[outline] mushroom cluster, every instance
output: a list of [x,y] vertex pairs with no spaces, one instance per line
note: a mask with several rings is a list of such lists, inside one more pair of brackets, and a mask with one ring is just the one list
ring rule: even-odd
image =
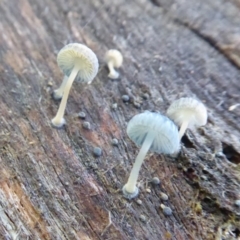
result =
[[[175,154],[179,152],[180,148],[180,141],[187,128],[199,127],[207,124],[207,110],[203,103],[193,98],[180,98],[171,104],[167,111],[166,116],[156,112],[145,111],[132,117],[127,126],[127,133],[129,137],[140,149],[133,166],[127,181],[122,190],[124,197],[130,199],[135,198],[139,192],[137,185],[138,178],[141,167],[146,156],[149,151],[161,154]],[[53,126],[59,128],[65,124],[64,115],[65,110],[69,93],[74,80],[90,84],[97,74],[99,66],[97,57],[93,51],[85,45],[77,43],[73,43],[67,45],[60,50],[57,57],[57,63],[64,73],[64,77],[60,87],[53,92],[53,97],[57,100],[62,99],[56,115],[51,121]],[[118,50],[110,49],[105,53],[105,61],[109,69],[108,77],[112,79],[118,79],[119,73],[114,69],[120,67],[123,62],[123,56]],[[95,155],[100,156],[102,151],[95,147]],[[79,116],[85,120],[85,113],[82,112]],[[90,123],[85,122],[86,128],[90,129]],[[112,144],[117,147],[117,139]],[[156,182],[159,183],[161,181],[157,178]],[[177,126],[181,127],[179,132]]]
[[[205,125],[207,121],[207,111],[205,106],[199,101],[193,98],[181,98],[173,102],[167,110],[167,117],[158,113],[146,111],[133,117],[129,122],[127,128],[127,133],[129,137],[137,146],[141,147],[139,154],[137,156],[129,177],[127,183],[123,187],[122,191],[124,196],[129,199],[134,198],[138,195],[139,191],[137,185],[137,181],[140,169],[146,155],[149,150],[157,153],[166,154],[177,154],[180,148],[180,141],[187,128],[199,127]],[[175,122],[180,128],[179,133]]]

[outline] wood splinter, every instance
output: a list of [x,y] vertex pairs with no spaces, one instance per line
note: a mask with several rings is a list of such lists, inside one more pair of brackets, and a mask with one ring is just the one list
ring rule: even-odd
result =
[[103,236],[107,230],[112,224],[111,216],[111,212],[109,210],[108,212],[108,216],[109,222],[107,226],[106,226],[101,234],[101,236]]

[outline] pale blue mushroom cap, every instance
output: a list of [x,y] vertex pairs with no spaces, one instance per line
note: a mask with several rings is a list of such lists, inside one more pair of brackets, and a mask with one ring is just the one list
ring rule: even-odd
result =
[[153,142],[149,150],[153,152],[167,154],[172,154],[178,152],[180,148],[180,141],[177,126],[167,117],[159,113],[146,111],[134,116],[129,122],[127,128],[127,133],[129,137],[137,146],[141,147],[148,133],[151,132],[154,137]]

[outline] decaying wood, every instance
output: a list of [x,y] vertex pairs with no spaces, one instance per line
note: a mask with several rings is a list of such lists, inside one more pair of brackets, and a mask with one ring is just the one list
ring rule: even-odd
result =
[[[0,126],[0,234],[2,239],[152,239],[240,239],[240,209],[233,204],[240,196],[240,106],[231,111],[227,110],[233,105],[240,103],[240,59],[240,4],[238,0],[187,1],[143,0],[119,1],[101,0],[51,0],[1,0],[0,5],[0,111],[1,115]],[[139,179],[140,193],[138,198],[130,201],[123,198],[121,189],[127,178],[138,150],[126,135],[126,124],[132,116],[145,110],[154,110],[164,113],[172,101],[183,96],[197,97],[207,105],[209,115],[208,124],[200,129],[187,132],[182,141],[181,153],[176,158],[153,154],[149,154],[141,170]],[[66,112],[67,127],[60,130],[52,128],[50,122],[60,104],[52,99],[51,94],[60,84],[63,76],[56,63],[56,54],[68,42],[81,42],[92,48],[100,60],[100,71],[91,85],[86,86],[76,82],[71,91]],[[124,56],[124,66],[120,69],[121,79],[113,81],[107,78],[108,71],[103,61],[105,50],[117,47]],[[86,119],[91,125],[91,131],[82,127],[83,120],[76,115],[81,111],[86,112]],[[171,207],[173,214],[169,218],[163,215],[160,204]],[[103,155],[95,159],[92,152],[94,147],[102,147]],[[159,177],[162,183],[156,187],[149,181],[155,176]],[[130,95],[130,103],[124,103],[120,97],[125,94]],[[167,201],[162,201],[160,197],[162,191],[170,197]],[[118,146],[111,145],[112,138],[118,138]],[[111,107],[117,102],[117,110]],[[141,206],[136,199],[142,200]]]

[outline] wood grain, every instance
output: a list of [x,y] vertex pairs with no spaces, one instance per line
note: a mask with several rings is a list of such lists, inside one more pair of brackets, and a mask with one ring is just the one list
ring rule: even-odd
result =
[[[122,0],[115,1],[105,0],[51,0],[1,0],[0,5],[0,118],[0,235],[2,239],[152,239],[204,239],[240,239],[239,209],[233,203],[240,198],[240,126],[240,106],[229,112],[229,106],[240,102],[239,46],[240,22],[239,6],[236,0],[191,1],[187,0],[174,1]],[[159,111],[164,114],[172,101],[185,96],[198,98],[208,107],[209,118],[207,125],[197,130],[187,132],[182,141],[181,153],[175,158],[156,154],[149,154],[141,170],[139,179],[140,193],[139,198],[129,201],[123,198],[121,189],[127,179],[138,150],[126,135],[126,124],[132,116],[145,110]],[[60,130],[52,128],[50,122],[58,108],[59,102],[53,100],[50,93],[62,83],[63,75],[57,65],[56,58],[58,52],[66,43],[79,42],[88,45],[97,55],[100,62],[99,73],[91,85],[85,85],[75,82],[71,90],[66,111],[67,126]],[[107,79],[108,71],[103,60],[104,53],[112,47],[121,51],[124,57],[124,64],[120,70],[121,78],[117,80]],[[76,115],[81,111],[86,112],[86,119],[91,125],[91,131],[82,127],[83,120]],[[159,204],[170,206],[174,213],[169,217],[164,216]],[[93,147],[100,147],[104,152],[98,159],[93,156]],[[154,186],[150,182],[155,175],[161,179],[161,186]],[[161,191],[169,195],[169,200],[163,202],[160,197]],[[120,97],[125,94],[130,95],[130,102],[124,103]],[[111,145],[112,138],[118,138],[118,147]],[[141,215],[146,216],[146,222],[141,221]],[[111,108],[114,103],[118,105],[117,109]],[[137,199],[142,200],[142,205],[137,204]],[[142,98],[147,92],[149,99]]]

